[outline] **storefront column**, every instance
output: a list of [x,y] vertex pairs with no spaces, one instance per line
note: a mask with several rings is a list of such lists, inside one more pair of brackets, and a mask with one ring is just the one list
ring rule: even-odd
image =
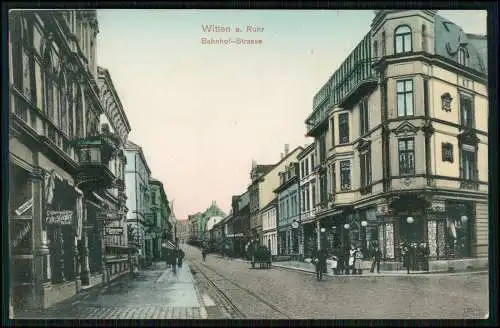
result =
[[304,255],[304,230],[303,225],[300,226],[299,235],[299,253],[302,258]]
[[33,227],[32,231],[34,252],[33,279],[34,306],[38,308],[44,308],[44,289],[50,286],[49,276],[50,278],[50,257],[49,259],[50,253],[47,243],[47,231],[45,230],[43,210],[43,177],[44,179],[43,171],[39,168],[35,168],[33,172],[30,175],[30,179],[32,190],[32,194],[33,202],[32,211]]
[[321,241],[320,223],[318,219],[316,222],[316,229],[317,245],[317,249],[319,250],[321,246],[320,247]]

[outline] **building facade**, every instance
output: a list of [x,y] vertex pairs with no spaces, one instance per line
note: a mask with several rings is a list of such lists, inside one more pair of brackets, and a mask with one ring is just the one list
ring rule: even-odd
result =
[[220,217],[224,218],[226,215],[217,205],[215,201],[213,201],[211,205],[202,213],[198,219],[198,229],[199,239],[202,243],[207,239],[208,239],[205,233],[209,219],[212,217]]
[[299,246],[302,241],[302,235],[299,230],[300,224],[300,214],[299,171],[299,166],[298,162],[291,162],[283,171],[279,173],[280,179],[280,185],[274,190],[277,196],[278,210],[277,222],[278,240],[278,246],[280,255],[290,255],[299,258]]
[[262,210],[276,197],[274,191],[280,183],[279,173],[283,171],[287,165],[296,160],[297,156],[303,149],[302,147],[296,147],[293,151],[289,152],[289,146],[285,145],[284,154],[282,154],[280,161],[274,165],[264,166],[259,169],[259,166],[255,165],[251,172],[252,182],[248,189],[250,196],[250,219],[253,238],[257,239],[261,245],[262,243]]
[[126,153],[127,163],[125,172],[126,176],[127,206],[129,210],[127,214],[128,242],[134,246],[136,250],[137,260],[137,264],[141,264],[146,258],[146,243],[145,228],[148,224],[150,217],[149,183],[151,172],[141,147],[129,140],[126,145]]
[[312,255],[312,251],[317,247],[319,241],[318,236],[319,231],[318,228],[319,224],[315,219],[315,208],[313,205],[316,199],[316,177],[314,169],[313,171],[316,161],[315,143],[311,143],[310,145],[306,146],[302,152],[296,157],[299,163],[299,186],[300,224],[300,233],[302,236],[302,241],[299,245],[299,253],[304,255],[304,257],[308,258]]
[[146,253],[149,258],[156,261],[162,259],[162,246],[168,239],[168,235],[172,228],[169,219],[171,212],[170,205],[162,183],[158,180],[150,177],[149,182],[150,206],[151,217],[150,215],[151,220],[145,220],[148,221],[146,235]]
[[[96,60],[96,38],[98,31],[96,10],[34,11],[13,11],[9,13],[9,192],[9,217],[11,264],[11,302],[14,308],[32,307],[43,308],[74,295],[81,286],[81,273],[87,270],[88,255],[82,238],[85,234],[86,210],[84,195],[89,195],[92,190],[111,187],[116,176],[109,170],[109,161],[116,147],[115,141],[101,136],[100,117],[104,112],[97,83],[98,76]],[[89,151],[82,151],[81,147],[92,150],[89,162]],[[78,258],[85,259],[79,263]]]
[[177,223],[177,228],[179,241],[179,245],[185,244],[188,242],[189,238],[189,221],[187,220],[178,220]]
[[251,235],[250,234],[250,201],[249,194],[250,193],[246,192],[242,194],[232,197],[233,232],[234,234],[233,241],[234,257],[242,257],[246,255],[245,247],[250,240]]
[[189,225],[188,223],[189,229],[189,243],[195,246],[201,246],[199,230],[199,218],[201,217],[202,213],[194,213],[196,214],[188,215],[188,219]]
[[266,246],[270,251],[273,256],[278,255],[278,250],[277,223],[277,218],[278,208],[277,210],[278,199],[276,198],[269,203],[266,207],[262,209],[261,213],[262,227],[263,239],[262,244]]
[[331,248],[357,244],[366,250],[370,241],[377,241],[381,246],[385,260],[401,260],[401,242],[422,241],[429,244],[431,259],[450,259],[487,257],[488,152],[487,137],[488,114],[486,37],[467,34],[459,27],[430,10],[382,10],[377,12],[368,33],[315,97],[313,114],[306,121],[309,135],[314,137],[319,159],[318,173],[327,181],[318,186],[319,198],[316,205],[316,214],[325,233],[326,247]]

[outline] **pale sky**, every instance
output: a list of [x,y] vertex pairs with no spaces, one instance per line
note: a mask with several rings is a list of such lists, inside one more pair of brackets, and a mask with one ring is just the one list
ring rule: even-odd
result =
[[[99,9],[98,13],[99,29],[97,52],[98,65],[108,68],[132,128],[129,139],[142,147],[153,177],[163,182],[169,200],[174,200],[174,211],[178,219],[186,219],[188,214],[206,210],[213,200],[228,214],[232,195],[244,193],[250,181],[249,175],[252,158],[260,164],[278,163],[285,144],[289,144],[291,150],[300,145],[304,146],[314,140],[305,136],[305,119],[312,111],[312,100],[315,94],[369,30],[374,15],[372,10],[263,11],[207,10],[153,10]],[[466,11],[446,10],[439,13],[460,26],[468,33],[486,34],[486,11]],[[201,37],[261,39],[263,43],[259,45],[229,45],[201,44]],[[209,33],[203,31],[202,26],[212,24],[230,26],[233,30],[238,26],[246,31],[247,24],[264,28],[263,32],[233,32]]]

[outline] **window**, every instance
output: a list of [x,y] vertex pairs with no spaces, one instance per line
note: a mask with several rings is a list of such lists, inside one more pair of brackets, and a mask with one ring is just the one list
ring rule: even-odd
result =
[[306,157],[305,164],[305,169],[306,175],[309,175],[309,157]]
[[378,56],[378,43],[375,39],[373,46],[374,57],[377,58]]
[[402,139],[398,140],[399,162],[399,175],[410,175],[415,173],[414,160],[414,141],[413,137],[408,139]]
[[43,61],[43,78],[44,100],[43,106],[44,111],[48,116],[50,120],[54,123],[55,121],[54,100],[53,96],[54,94],[53,87],[54,85],[52,65],[52,60],[50,51],[50,47],[48,44],[44,54]]
[[325,161],[326,157],[326,132],[324,132],[319,138],[318,143],[319,141],[319,159],[320,163],[323,163]]
[[449,93],[445,93],[441,96],[442,104],[442,110],[447,111],[445,112],[450,112],[451,110],[451,106],[452,98],[450,94]]
[[453,145],[450,143],[442,143],[442,161],[448,161],[452,163],[453,163]]
[[361,136],[367,133],[369,129],[369,123],[368,108],[368,104],[367,97],[360,102],[359,107],[360,127],[360,136]]
[[343,191],[352,189],[351,188],[351,175],[350,160],[343,160],[345,161],[340,161],[340,168],[341,190]]
[[471,96],[464,94],[460,94],[460,100],[461,122],[461,126],[467,128],[472,129],[474,126],[473,99]]
[[427,39],[426,25],[422,25],[422,29],[421,42],[422,43],[421,45],[422,51],[427,51],[427,42],[426,37]]
[[331,193],[334,194],[335,194],[336,190],[336,166],[334,162],[331,166]]
[[467,66],[468,64],[468,56],[466,51],[462,46],[458,51],[458,64],[463,66]]
[[304,166],[304,162],[303,160],[300,164],[301,170],[301,178],[304,178],[305,176]]
[[371,151],[368,149],[363,151],[360,155],[360,181],[361,187],[365,187],[371,184]]
[[413,107],[413,80],[403,80],[401,81],[397,81],[397,103],[398,115],[399,117],[406,116],[411,116],[414,114]]
[[477,164],[476,163],[476,150],[474,146],[468,145],[462,145],[462,152],[461,156],[462,160],[461,166],[461,178],[467,180],[477,180],[476,168]]
[[315,165],[315,159],[313,154],[311,157],[311,168],[314,169]]
[[424,79],[423,81],[424,85],[424,111],[426,116],[430,115],[429,114],[429,83],[428,79]]
[[326,203],[327,201],[327,193],[328,195],[327,186],[327,177],[326,172],[323,172],[320,176],[320,198],[322,203]]
[[339,115],[339,138],[340,144],[344,144],[349,142],[349,113],[343,113]]
[[310,184],[311,188],[312,202],[312,203],[313,208],[316,204],[316,184],[314,182]]
[[384,30],[382,33],[382,56],[385,56],[386,54],[386,35]]
[[331,139],[331,147],[333,148],[335,145],[335,131],[334,118],[333,115],[330,119],[330,123]]
[[395,54],[410,52],[412,51],[412,34],[411,30],[408,26],[404,25],[399,27],[395,30]]

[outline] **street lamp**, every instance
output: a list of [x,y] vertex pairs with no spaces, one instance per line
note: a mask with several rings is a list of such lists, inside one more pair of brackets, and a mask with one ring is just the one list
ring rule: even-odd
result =
[[361,222],[361,225],[362,227],[366,227],[368,224],[368,222],[364,220]]
[[325,228],[322,228],[319,230],[323,233],[326,231]]
[[412,224],[414,222],[414,218],[410,216],[411,217],[407,217],[407,223]]
[[347,223],[345,224],[344,225],[344,229],[348,230],[350,227],[351,226]]
[[468,217],[466,215],[462,215],[464,216],[461,216],[461,222],[464,224],[466,224],[468,220]]

